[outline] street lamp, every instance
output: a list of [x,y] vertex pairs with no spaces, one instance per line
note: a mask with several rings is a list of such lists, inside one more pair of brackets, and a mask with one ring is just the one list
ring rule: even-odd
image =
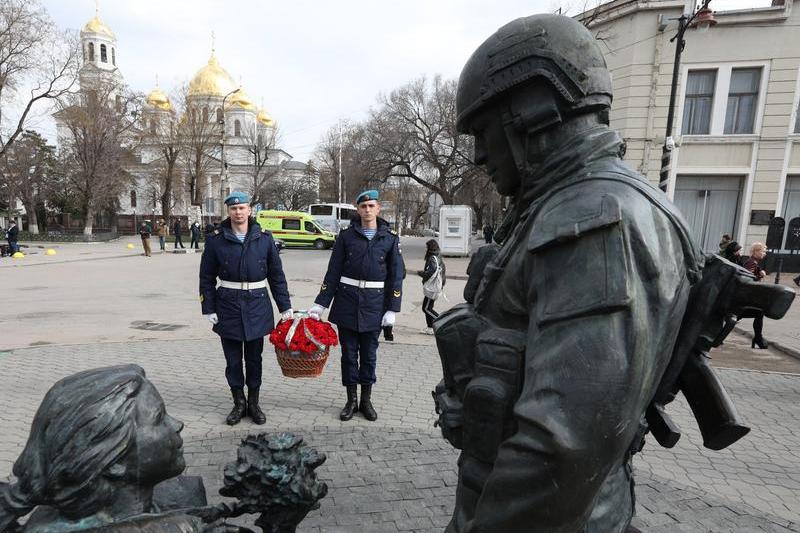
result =
[[240,91],[242,88],[237,88],[225,95],[222,100],[222,118],[218,122],[221,126],[221,162],[220,185],[220,217],[223,218],[224,214],[225,185],[227,181],[227,168],[225,160],[225,150],[224,152],[225,144],[225,102],[228,97]]
[[704,0],[702,7],[689,16],[685,13],[678,18],[678,32],[670,39],[670,43],[677,40],[673,69],[665,139],[662,151],[659,188],[666,193],[668,188],[671,165],[671,155],[675,145],[672,133],[677,84],[682,52],[685,46],[684,33],[690,27],[697,27],[701,29],[706,29],[716,24],[713,13],[708,6],[711,0]]

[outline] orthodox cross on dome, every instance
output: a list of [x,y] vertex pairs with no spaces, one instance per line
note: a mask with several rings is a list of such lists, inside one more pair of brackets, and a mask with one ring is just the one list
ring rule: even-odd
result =
[[212,57],[215,53],[215,33],[212,29],[211,36],[211,49]]
[[159,86],[159,77],[157,73],[155,75],[155,83],[157,89]]
[[95,0],[95,11],[96,17],[99,17],[99,0]]

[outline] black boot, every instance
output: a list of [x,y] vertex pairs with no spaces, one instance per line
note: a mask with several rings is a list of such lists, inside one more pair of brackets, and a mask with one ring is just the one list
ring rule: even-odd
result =
[[768,348],[768,344],[764,339],[763,337],[759,336],[758,337],[754,337],[751,344],[751,348],[755,348],[757,347],[760,349],[764,349]]
[[248,387],[248,397],[247,401],[248,411],[248,415],[255,424],[262,425],[267,421],[265,415],[259,406],[259,388],[252,388]]
[[377,413],[371,403],[371,391],[372,385],[368,384],[361,384],[361,400],[358,408],[366,420],[371,421],[375,421],[378,417]]
[[346,387],[347,393],[347,402],[340,413],[340,420],[347,421],[351,419],[358,410],[357,385],[349,385]]
[[231,389],[234,405],[226,420],[228,425],[237,425],[245,415],[247,408],[247,404],[244,393],[243,388],[233,388]]

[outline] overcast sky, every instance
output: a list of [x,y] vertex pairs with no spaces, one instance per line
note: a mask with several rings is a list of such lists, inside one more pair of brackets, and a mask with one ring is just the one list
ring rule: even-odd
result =
[[[258,105],[262,102],[278,123],[282,133],[282,147],[298,160],[307,161],[323,133],[340,119],[361,120],[380,92],[387,92],[419,76],[439,74],[455,79],[472,51],[501,25],[515,18],[539,12],[549,12],[566,3],[555,0],[427,0],[218,0],[99,0],[100,17],[117,36],[117,63],[131,89],[146,92],[153,88],[158,74],[160,87],[167,92],[190,79],[206,63],[211,51],[211,35],[214,31],[218,62],[241,84]],[[80,29],[95,14],[95,0],[41,0],[55,21],[62,28]],[[712,6],[718,10],[769,4],[767,0],[714,0]]]

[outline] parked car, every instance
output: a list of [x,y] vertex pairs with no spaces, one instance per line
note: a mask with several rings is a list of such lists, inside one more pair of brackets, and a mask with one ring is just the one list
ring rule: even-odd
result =
[[261,210],[257,215],[257,221],[260,226],[268,230],[277,238],[283,241],[286,247],[312,247],[316,249],[331,248],[335,241],[336,235],[320,226],[309,213],[293,211]]
[[439,231],[434,230],[429,228],[426,228],[421,230],[422,236],[425,237],[439,237]]

